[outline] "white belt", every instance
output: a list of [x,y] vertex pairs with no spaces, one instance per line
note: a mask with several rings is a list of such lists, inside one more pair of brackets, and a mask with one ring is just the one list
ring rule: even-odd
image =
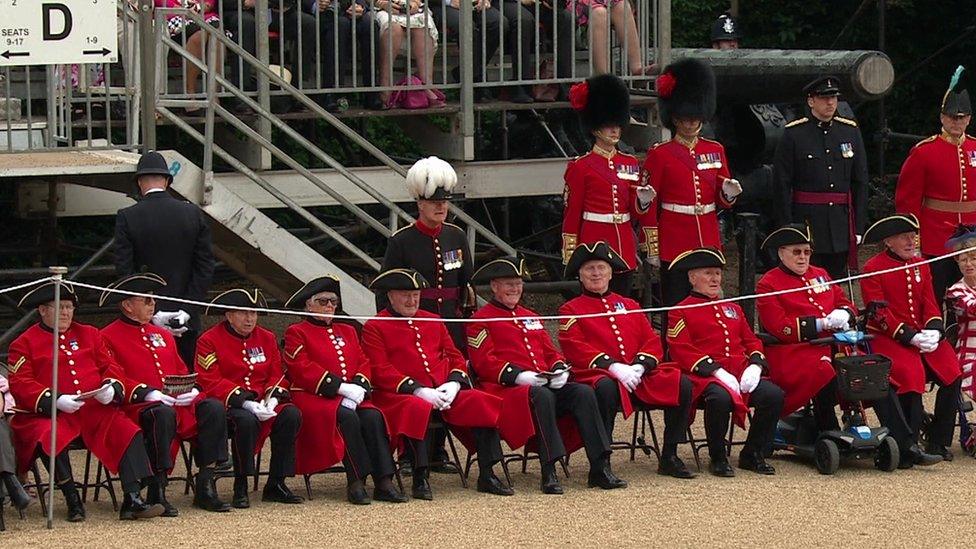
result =
[[583,219],[589,221],[614,224],[618,224],[625,223],[630,221],[630,213],[620,213],[604,214],[585,211],[582,216]]
[[716,208],[714,203],[704,204],[686,205],[670,203],[662,203],[660,207],[664,210],[689,215],[699,215],[714,212]]

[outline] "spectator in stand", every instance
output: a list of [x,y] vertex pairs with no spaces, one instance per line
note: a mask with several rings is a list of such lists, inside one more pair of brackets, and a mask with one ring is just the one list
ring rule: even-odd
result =
[[[499,46],[500,31],[507,32],[507,23],[497,9],[491,9],[492,5],[491,0],[473,0],[473,17],[474,21],[472,37],[473,50],[474,82],[482,82],[486,79],[485,61],[491,59],[497,51]],[[438,28],[446,28],[448,33],[455,37],[459,36],[461,14],[460,9],[460,0],[430,0],[429,4]],[[474,96],[476,101],[486,101],[489,97],[487,88],[475,88]],[[452,76],[454,80],[459,80],[459,66],[452,70]]]
[[[379,48],[380,86],[387,87],[392,85],[393,63],[403,47],[409,29],[411,54],[413,55],[419,79],[427,85],[433,82],[433,60],[437,47],[439,34],[431,11],[423,7],[423,0],[375,0],[374,15],[381,31]],[[436,107],[444,104],[444,95],[432,88],[425,91],[430,106]],[[385,91],[380,94],[382,108],[390,108],[390,91]]]
[[[193,21],[181,15],[175,14],[167,17],[167,29],[171,37],[178,42],[183,42],[187,51],[205,63],[207,58],[204,51],[206,36],[203,30]],[[187,8],[201,14],[206,23],[216,27],[220,27],[220,18],[217,12],[217,0],[155,0],[155,6],[159,8]],[[200,75],[200,70],[194,63],[186,62],[186,69],[184,91],[188,94],[197,94],[197,80]],[[222,68],[222,50],[217,51],[217,66]],[[200,110],[199,107],[188,107],[185,112],[190,113]]]
[[634,13],[629,0],[567,0],[567,7],[575,10],[579,27],[588,26],[593,75],[610,72],[609,32],[611,23],[618,36],[618,41],[624,44],[630,74],[636,76],[652,74],[654,65],[645,66],[641,58],[641,48]]

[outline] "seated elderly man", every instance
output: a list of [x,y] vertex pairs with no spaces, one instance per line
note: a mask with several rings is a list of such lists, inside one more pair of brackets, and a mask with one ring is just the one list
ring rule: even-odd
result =
[[429,285],[419,272],[411,269],[392,269],[377,276],[369,287],[375,291],[386,292],[389,305],[377,314],[378,319],[367,321],[363,329],[363,345],[371,363],[376,387],[375,402],[391,420],[393,430],[412,442],[410,446],[413,466],[414,497],[430,499],[430,489],[427,480],[427,457],[433,433],[428,428],[429,420],[436,415],[459,436],[469,450],[477,453],[479,472],[477,487],[479,492],[508,496],[515,493],[494,474],[493,467],[504,457],[500,446],[499,419],[502,403],[501,398],[473,388],[467,374],[467,362],[454,345],[444,322],[435,314],[420,310],[421,290]]
[[467,326],[469,358],[484,390],[503,399],[501,422],[506,440],[513,449],[523,446],[533,437],[538,436],[536,443],[542,467],[541,489],[545,494],[563,494],[563,489],[556,476],[555,462],[579,447],[580,437],[589,462],[588,486],[608,489],[623,488],[627,484],[612,472],[610,464],[611,446],[593,389],[585,384],[569,382],[570,368],[553,344],[538,314],[519,304],[523,290],[524,265],[503,261],[486,264],[472,277],[475,283],[489,282],[494,298],[473,315],[474,321]]
[[734,470],[728,462],[725,435],[729,430],[730,414],[735,410],[736,422],[742,427],[747,405],[755,409],[745,444],[740,454],[739,467],[769,476],[775,473],[775,468],[764,460],[764,453],[772,441],[784,399],[783,390],[767,378],[768,368],[762,344],[753,332],[741,308],[735,303],[716,303],[722,292],[722,271],[726,260],[720,251],[709,248],[699,248],[681,254],[670,264],[669,269],[685,271],[692,287],[692,293],[678,304],[684,308],[670,312],[667,337],[671,356],[690,376],[694,385],[693,400],[704,404],[706,436],[711,460],[710,469],[715,476],[734,477]]
[[[608,435],[612,435],[617,412],[622,408],[625,418],[631,414],[635,406],[664,408],[665,424],[664,442],[658,470],[659,474],[683,478],[695,477],[677,455],[677,445],[686,439],[693,384],[673,364],[661,365],[663,354],[660,336],[653,329],[646,314],[626,314],[641,308],[636,301],[619,295],[609,290],[613,271],[627,271],[627,264],[603,241],[581,245],[574,251],[567,264],[565,279],[578,277],[582,285],[582,295],[565,303],[559,310],[560,316],[572,316],[560,324],[559,335],[560,344],[570,363],[576,380],[594,388]],[[608,316],[574,316],[611,313]]]
[[[865,275],[891,269],[895,270],[862,278],[860,282],[863,302],[884,301],[888,303],[869,324],[869,330],[877,336],[872,342],[873,351],[891,359],[890,383],[895,386],[915,441],[918,437],[925,414],[922,399],[926,382],[931,381],[938,385],[933,420],[929,427],[926,452],[951,459],[952,454],[948,449],[954,429],[954,421],[960,396],[961,369],[954,350],[943,337],[943,319],[933,291],[932,277],[928,264],[921,264],[917,251],[918,220],[911,214],[897,214],[875,222],[864,234],[863,244],[883,242],[883,250],[866,262],[863,269]],[[906,468],[929,461],[915,446],[902,447],[901,467]]]
[[[162,505],[146,503],[140,496],[141,483],[152,476],[141,429],[128,418],[118,405],[127,393],[123,373],[111,355],[98,329],[72,321],[78,298],[72,286],[62,282],[60,304],[55,308],[55,281],[32,288],[20,301],[19,306],[38,310],[40,321],[29,328],[10,344],[8,362],[10,388],[18,405],[10,424],[14,433],[19,473],[27,472],[39,452],[46,467],[53,451],[55,458],[55,471],[51,472],[63,494],[68,508],[68,522],[85,521],[86,512],[73,478],[67,448],[71,442],[80,437],[88,449],[112,472],[118,472],[125,496],[120,512],[120,520],[157,517],[164,511]],[[51,448],[51,407],[57,407],[57,447]],[[56,341],[58,357],[58,382],[56,388],[52,386],[53,345]],[[58,333],[53,332],[57,319]]]
[[9,497],[11,504],[23,515],[23,511],[30,505],[31,500],[17,476],[17,464],[12,432],[6,420],[6,413],[13,413],[14,400],[9,391],[9,384],[7,379],[0,374],[0,506],[5,504],[4,499]]
[[126,377],[128,388],[123,409],[143,430],[150,462],[154,475],[149,483],[146,502],[162,504],[165,518],[178,516],[178,511],[166,498],[167,474],[173,467],[180,440],[192,440],[198,469],[193,505],[209,511],[227,512],[231,506],[218,498],[214,483],[215,463],[227,461],[226,419],[222,403],[202,393],[195,387],[175,396],[167,391],[166,378],[170,376],[185,376],[189,373],[179,354],[175,340],[171,333],[150,323],[156,309],[154,297],[131,296],[110,290],[115,290],[143,294],[153,294],[167,285],[162,278],[152,273],[143,273],[126,277],[114,283],[102,293],[99,303],[101,307],[117,306],[120,316],[101,330],[102,337]]

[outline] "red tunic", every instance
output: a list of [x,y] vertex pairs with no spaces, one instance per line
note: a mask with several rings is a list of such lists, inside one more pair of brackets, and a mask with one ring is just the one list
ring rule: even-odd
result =
[[[640,184],[640,164],[636,157],[618,152],[609,160],[593,151],[570,162],[565,172],[564,211],[562,230],[563,246],[563,263],[567,262],[572,253],[579,244],[604,241],[624,259],[631,270],[637,267],[637,247],[633,226],[635,222],[643,229],[649,226],[648,210],[640,208],[633,188]],[[642,229],[640,239],[642,243],[648,240],[649,234]],[[651,239],[656,246],[656,232]],[[603,219],[592,219],[596,215]]]
[[[282,365],[276,337],[273,332],[258,326],[246,338],[233,331],[228,322],[223,321],[207,330],[198,339],[196,353],[198,384],[211,396],[223,401],[227,407],[238,407],[246,400],[262,400],[277,389],[288,390],[288,379],[282,379]],[[263,448],[265,440],[269,436],[275,417],[263,422],[254,450],[255,455]],[[291,403],[279,402],[278,411]]]
[[[708,304],[713,300],[694,292],[682,301],[678,305],[706,304],[694,308],[676,309],[669,313],[669,327],[667,335],[670,355],[689,376],[693,384],[693,398],[696,402],[701,394],[708,385],[714,383],[724,387],[708,370],[717,365],[739,379],[755,353],[760,360],[764,358],[762,344],[753,332],[741,308],[736,303]],[[730,391],[734,405],[734,415],[736,423],[743,427],[747,409],[748,395],[740,395],[735,391]]]
[[976,182],[976,139],[967,135],[959,146],[949,142],[944,136],[932,136],[917,144],[906,159],[899,175],[895,195],[896,211],[915,214],[919,220],[922,253],[932,257],[946,253],[945,244],[959,223],[976,224],[976,207],[965,213],[945,211],[945,207],[924,203],[928,198],[952,203],[973,205],[976,200],[976,189],[969,190],[969,182]]
[[285,362],[292,388],[292,400],[301,409],[304,418],[296,443],[296,470],[298,474],[308,474],[324,470],[340,461],[345,453],[345,444],[337,425],[337,414],[342,398],[337,392],[341,383],[354,383],[367,390],[367,399],[360,404],[359,408],[371,408],[370,366],[360,346],[355,328],[347,324],[327,323],[313,319],[307,319],[287,327],[285,334]]
[[[518,304],[513,310],[493,300],[476,312],[471,318],[477,321],[467,324],[469,358],[484,391],[503,398],[499,432],[513,450],[526,444],[536,433],[532,417],[529,395],[529,387],[515,384],[515,379],[521,371],[543,372],[566,366],[564,359],[552,342],[542,322],[532,318],[540,315]],[[570,453],[581,447],[582,443],[574,420],[567,415],[558,419],[558,426],[565,446]],[[528,317],[528,320],[509,320]]]
[[[559,328],[559,343],[572,367],[575,380],[593,386],[603,378],[615,379],[607,370],[614,361],[628,364],[641,363],[646,369],[644,376],[632,395],[649,406],[668,407],[678,405],[681,373],[672,362],[653,368],[661,361],[663,354],[660,337],[653,329],[644,313],[628,314],[624,312],[641,309],[636,301],[611,292],[601,295],[584,292],[584,294],[565,303],[559,310],[560,315],[578,315],[613,312],[617,314],[601,317],[573,318],[562,321]],[[618,382],[624,416],[628,418],[634,409],[626,388]]]
[[803,342],[829,335],[826,331],[818,334],[815,320],[826,317],[833,309],[845,309],[854,317],[858,313],[840,285],[821,285],[832,279],[824,269],[811,265],[805,275],[798,275],[781,265],[768,271],[760,280],[757,287],[757,294],[797,288],[806,288],[806,290],[756,299],[760,322],[764,330],[779,340],[779,344],[766,346],[765,351],[768,360],[770,379],[785,391],[785,401],[782,414],[787,415],[804,406],[825,386],[836,376],[831,361],[831,347],[826,345],[812,345]]
[[[416,439],[424,439],[433,407],[429,403],[411,393],[419,387],[435,388],[449,381],[459,382],[461,388],[450,408],[440,413],[452,430],[459,428],[459,437],[470,450],[475,451],[474,440],[469,428],[498,428],[502,402],[501,398],[471,387],[466,370],[466,360],[456,348],[443,322],[404,320],[399,321],[371,320],[365,323],[362,334],[363,346],[372,366],[375,386],[374,402],[390,419],[393,433]],[[435,314],[420,310],[414,318],[440,318]],[[377,314],[381,319],[394,316],[388,308]]]
[[[717,213],[719,208],[729,208],[734,201],[727,201],[722,191],[722,183],[731,176],[723,145],[715,141],[699,138],[694,147],[690,148],[674,139],[650,147],[643,165],[644,176],[657,193],[652,209],[653,227],[659,227],[660,260],[670,262],[681,253],[695,248],[708,247],[722,250],[722,243],[718,224]],[[667,210],[670,204],[685,208],[712,208],[708,213],[684,213]]]
[[[19,473],[27,472],[39,447],[47,455],[51,454],[51,427],[50,412],[52,403],[52,331],[38,323],[29,328],[10,344],[8,359],[10,389],[17,403],[16,413],[9,422],[14,435]],[[88,449],[112,472],[117,472],[119,463],[132,440],[140,430],[116,404],[102,405],[92,397],[75,413],[57,413],[57,442],[53,453],[59,453],[80,436]],[[78,394],[96,389],[108,382],[116,383],[116,389],[126,392],[123,374],[110,353],[98,329],[91,326],[73,322],[65,332],[59,335],[58,394]]]
[[865,303],[873,301],[887,301],[887,307],[880,310],[876,318],[869,323],[869,330],[877,334],[871,343],[873,352],[886,356],[892,361],[889,378],[900,394],[911,392],[925,393],[926,366],[945,384],[954,382],[961,374],[958,360],[952,348],[945,339],[940,341],[935,351],[923,354],[909,342],[917,332],[925,328],[942,330],[943,325],[941,312],[935,300],[930,270],[927,264],[915,265],[920,259],[903,260],[888,251],[883,251],[867,261],[864,266],[864,274],[902,266],[907,268],[860,279],[862,298]]

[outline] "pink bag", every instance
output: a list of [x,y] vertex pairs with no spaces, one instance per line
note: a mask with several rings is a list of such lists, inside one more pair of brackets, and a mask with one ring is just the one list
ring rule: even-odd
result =
[[[393,91],[389,99],[388,104],[390,108],[415,109],[421,109],[443,105],[445,97],[439,90],[432,90],[437,97],[436,103],[433,106],[425,90],[420,89],[412,90],[401,90]],[[424,82],[416,75],[407,76],[395,85],[402,87],[411,86],[423,86]]]

